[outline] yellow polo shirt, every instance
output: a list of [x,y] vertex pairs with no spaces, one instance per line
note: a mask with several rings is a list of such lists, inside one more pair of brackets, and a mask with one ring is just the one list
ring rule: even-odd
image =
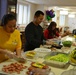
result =
[[[17,49],[21,49],[21,44],[20,33],[16,28],[15,31],[12,33],[11,34],[6,32],[3,28],[3,27],[0,26],[0,48],[5,49],[7,49],[13,52]],[[5,56],[4,55],[0,53],[0,62],[5,60]]]

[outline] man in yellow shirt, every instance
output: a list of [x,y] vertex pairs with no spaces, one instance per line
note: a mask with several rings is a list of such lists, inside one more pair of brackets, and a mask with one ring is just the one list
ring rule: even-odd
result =
[[[16,21],[15,17],[11,14],[7,14],[3,16],[0,28],[0,49],[1,49],[5,51],[5,53],[8,49],[9,50],[13,52],[16,51],[16,55],[19,56],[21,55],[21,44],[20,33],[16,28]],[[1,50],[0,51],[0,62],[4,61],[6,59],[5,54],[6,53],[1,54]],[[7,49],[7,50],[6,51],[6,49]]]

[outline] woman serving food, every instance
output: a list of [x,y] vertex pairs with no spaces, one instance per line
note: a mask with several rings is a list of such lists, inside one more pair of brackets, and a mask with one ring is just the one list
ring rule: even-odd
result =
[[[14,15],[10,14],[5,14],[7,15],[4,15],[1,22],[0,31],[0,62],[1,62],[7,59],[5,55],[8,51],[12,52],[16,51],[16,54],[19,58],[21,55],[21,44],[20,33],[16,28],[16,19]],[[11,54],[10,55],[11,57]]]

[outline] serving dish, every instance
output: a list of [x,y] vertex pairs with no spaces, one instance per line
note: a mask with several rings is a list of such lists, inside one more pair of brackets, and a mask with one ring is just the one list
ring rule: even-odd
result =
[[27,58],[32,59],[36,56],[36,52],[34,51],[28,51],[23,55]]
[[[10,65],[12,63],[18,63],[20,62],[16,62],[16,61],[12,59],[12,60],[7,61],[0,64],[0,75],[29,75],[27,73],[28,69],[31,65],[32,62],[26,61],[28,62],[22,65],[27,66],[27,68],[22,70],[20,73],[20,74],[15,73],[17,72],[10,73],[12,74],[4,72],[3,73],[2,69],[4,65]],[[49,74],[50,75],[54,75],[54,74],[51,70]]]
[[55,75],[54,72],[52,72],[50,67],[48,65],[38,62],[32,62],[29,68],[28,69],[27,74],[29,75],[33,75],[35,74],[38,75],[36,74],[41,75]]
[[35,48],[34,50],[37,54],[38,57],[43,57],[52,51],[50,50],[52,49],[42,48]]
[[35,48],[34,51],[45,53],[47,52],[47,53],[51,51],[50,49],[44,48]]
[[71,47],[72,43],[72,41],[63,41],[62,43],[64,47]]
[[69,54],[61,52],[52,52],[50,53],[44,57],[44,61],[45,59],[44,63],[52,66],[57,67],[63,68],[67,65],[68,65],[67,68],[69,65]]
[[[9,73],[10,72],[7,73],[2,71],[3,66],[6,65],[7,66],[13,63],[19,63],[19,62],[12,60],[9,61],[7,61],[0,64],[0,73],[4,73],[2,74],[6,75],[4,74],[8,75],[28,75],[26,73],[28,69],[28,67],[29,67],[31,62],[27,61],[27,63],[24,63],[23,66],[27,66],[27,68],[22,70],[22,72],[21,70],[19,74],[17,72]],[[20,67],[19,65],[18,69]]]
[[36,61],[37,57],[37,53],[33,50],[34,51],[27,51],[23,53],[22,57],[28,61],[32,62],[36,62],[37,60]]

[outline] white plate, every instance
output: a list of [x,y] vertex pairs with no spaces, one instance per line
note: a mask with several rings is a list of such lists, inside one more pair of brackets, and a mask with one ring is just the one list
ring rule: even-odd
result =
[[47,53],[45,52],[51,52],[51,49],[43,48],[35,48],[34,51],[41,52],[45,53],[43,52]]
[[37,48],[33,50],[37,52],[37,56],[39,57],[43,57],[42,58],[50,52],[51,52],[51,49],[43,48]]

